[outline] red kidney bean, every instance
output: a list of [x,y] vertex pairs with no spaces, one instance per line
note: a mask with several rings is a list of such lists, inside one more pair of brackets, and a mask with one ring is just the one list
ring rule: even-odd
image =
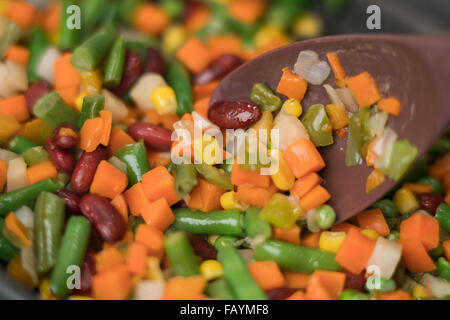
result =
[[27,106],[31,114],[32,112],[33,114],[33,109],[36,102],[43,96],[51,92],[52,90],[50,86],[45,82],[36,82],[29,87],[25,93],[25,98]]
[[220,79],[224,77],[229,73],[238,67],[243,63],[243,60],[239,57],[235,55],[229,54],[223,54],[210,63],[208,67],[199,73],[194,77],[194,83],[198,85],[205,84],[214,80]]
[[80,199],[78,195],[72,191],[67,189],[62,189],[56,193],[57,195],[65,200],[67,212],[72,215],[80,214],[81,213],[80,204]]
[[347,289],[354,289],[360,291],[365,291],[365,285],[366,281],[365,272],[363,271],[362,273],[358,274],[354,274],[348,271],[344,271],[345,275],[346,275],[344,288]]
[[78,293],[88,293],[91,291],[92,283],[92,279],[95,274],[96,274],[95,261],[95,252],[92,248],[88,248],[85,257],[81,270],[80,283],[80,289],[75,289],[74,291]]
[[233,129],[246,128],[257,122],[260,118],[262,114],[258,105],[252,102],[240,100],[242,101],[219,101],[210,106],[208,113],[208,117],[210,120],[221,128],[226,129]]
[[82,213],[92,224],[103,240],[109,243],[113,243],[122,239],[126,231],[126,226],[124,221],[119,212],[111,205],[109,200],[98,195],[94,194],[86,194],[81,199],[80,206]]
[[297,291],[298,291],[298,289],[290,288],[278,288],[280,289],[275,289],[267,291],[266,293],[267,297],[271,300],[285,300],[288,298]]
[[186,2],[188,3],[186,4],[182,20],[185,22],[189,21],[196,12],[196,11],[204,9],[207,9],[203,3],[197,0],[191,0]]
[[[74,147],[78,144],[79,140],[79,135],[76,129],[73,125],[68,124],[64,124],[59,126],[54,129],[53,134],[53,138],[56,144],[57,145],[62,148],[66,149],[70,149]],[[71,135],[62,135],[60,130],[64,128],[72,130],[74,134],[73,136]]]
[[131,137],[137,140],[143,139],[145,143],[148,147],[154,148],[163,151],[169,151],[172,143],[171,138],[172,133],[170,130],[148,123],[140,122],[136,122],[128,127],[128,130],[127,130]]
[[45,146],[49,154],[50,158],[52,162],[55,166],[57,170],[66,173],[71,173],[74,169],[75,164],[75,160],[72,154],[66,150],[61,148],[57,145],[53,139],[49,138],[46,142]]
[[145,68],[145,72],[156,73],[160,74],[161,75],[165,75],[166,71],[166,64],[164,60],[160,54],[159,51],[151,47],[149,47],[147,51],[147,64]]
[[422,194],[418,196],[418,197],[421,209],[422,209],[433,215],[435,214],[437,208],[440,204],[444,202],[444,198],[440,195],[434,194]]
[[103,147],[99,147],[92,152],[84,152],[78,161],[73,172],[71,179],[71,187],[74,192],[81,195],[88,192],[97,168],[97,167],[101,160],[104,160],[106,156],[106,152]]
[[217,250],[208,242],[203,238],[199,236],[188,233],[187,232],[187,236],[194,251],[196,255],[206,260],[216,259],[217,255]]
[[139,55],[131,51],[126,52],[125,64],[121,82],[118,86],[112,89],[112,92],[117,95],[120,96],[124,95],[131,87],[139,77],[142,71],[143,67],[142,61]]

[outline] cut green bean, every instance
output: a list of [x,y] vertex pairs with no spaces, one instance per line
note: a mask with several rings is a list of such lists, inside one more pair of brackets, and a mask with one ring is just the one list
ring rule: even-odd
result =
[[223,247],[223,246],[230,245],[234,247],[239,247],[240,243],[239,239],[237,237],[229,236],[218,236],[214,243],[214,247],[217,249],[219,249]]
[[206,180],[224,189],[228,190],[232,190],[235,188],[231,182],[231,178],[229,174],[223,170],[217,168],[213,166],[209,165],[205,163],[194,164],[196,171],[201,174]]
[[84,97],[80,116],[78,126],[80,130],[84,123],[87,119],[95,118],[100,116],[100,111],[104,109],[104,107],[105,99],[103,95],[99,94],[92,94],[85,97]]
[[175,190],[179,196],[183,196],[189,194],[192,190],[197,184],[198,180],[197,179],[197,171],[192,163],[182,163],[175,166],[175,173],[176,171],[175,180]]
[[48,160],[49,159],[49,155],[46,149],[42,146],[37,146],[31,148],[27,150],[21,155],[24,160],[27,164],[29,166],[43,162]]
[[418,180],[418,183],[421,183],[430,185],[432,188],[432,192],[435,194],[440,194],[442,193],[442,189],[440,181],[435,178],[431,177],[425,177]]
[[175,275],[180,276],[189,276],[199,274],[199,266],[197,261],[193,250],[186,235],[182,232],[178,231],[172,233],[167,236],[164,242],[165,251],[170,262],[171,268]]
[[167,78],[168,85],[172,87],[175,92],[178,104],[177,109],[177,114],[180,118],[186,113],[191,113],[193,110],[193,102],[192,89],[191,82],[189,74],[182,64],[174,60],[169,64],[166,78]]
[[119,37],[114,44],[107,60],[104,75],[104,79],[103,81],[106,87],[113,87],[119,85],[121,81],[124,68],[126,48],[125,43],[123,37]]
[[272,229],[269,223],[259,217],[260,208],[254,207],[249,207],[246,212],[244,220],[245,226],[245,231],[247,235],[252,238],[259,237],[265,240],[270,238],[272,235]]
[[2,35],[0,38],[0,57],[4,57],[9,47],[17,42],[20,38],[22,34],[21,28],[14,22],[12,21],[7,20],[3,18],[0,18],[3,21],[0,21],[1,24],[4,29],[2,31]]
[[78,126],[79,117],[78,113],[74,109],[67,105],[57,92],[53,91],[38,100],[34,107],[33,112],[35,116],[41,119],[52,128],[56,127],[63,124],[70,124],[74,126]]
[[231,288],[230,287],[226,280],[223,277],[208,283],[206,290],[206,294],[210,297],[214,299],[221,300],[232,300],[234,299]]
[[0,218],[0,261],[7,263],[18,254],[19,254],[20,250],[11,243],[4,235],[5,223],[3,219],[4,218]]
[[107,10],[108,6],[114,6],[114,4],[103,0],[89,0],[87,1],[82,1],[80,7],[81,7],[81,11],[83,22],[82,20],[83,26],[83,34],[89,34],[92,30],[101,20],[104,15],[104,11]]
[[382,293],[386,293],[394,291],[396,288],[396,284],[394,280],[378,276],[373,275],[367,279],[365,286],[366,290],[369,292],[377,291]]
[[30,34],[28,46],[30,51],[30,54],[27,67],[27,77],[29,83],[33,83],[41,80],[41,79],[37,74],[37,69],[40,63],[43,54],[48,46],[48,42],[44,31],[40,28],[37,27],[32,30]]
[[256,83],[253,87],[251,94],[251,101],[257,103],[259,107],[260,107],[262,111],[269,111],[273,112],[281,108],[282,102],[280,98],[274,94],[270,88],[264,83]]
[[19,135],[16,135],[8,144],[8,149],[13,152],[19,154],[21,154],[31,148],[37,146],[37,144],[30,140]]
[[125,163],[127,167],[127,171],[128,183],[132,185],[142,181],[142,175],[149,171],[150,167],[144,142],[141,139],[139,142],[132,144],[127,145],[119,149],[115,154],[121,161]]

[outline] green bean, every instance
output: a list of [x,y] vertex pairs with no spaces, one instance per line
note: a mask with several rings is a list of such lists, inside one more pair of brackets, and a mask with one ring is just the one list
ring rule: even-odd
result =
[[50,158],[49,157],[48,153],[44,147],[40,146],[36,146],[26,150],[23,154],[22,152],[22,156],[24,160],[27,164],[29,166],[43,162],[48,160]]
[[378,276],[372,275],[374,276],[369,277],[366,282],[365,287],[368,292],[377,291],[382,293],[386,293],[394,291],[396,288],[396,284],[394,280]]
[[37,144],[30,140],[26,138],[19,135],[16,135],[8,144],[8,149],[13,152],[19,154],[21,154],[31,148],[37,146]]
[[61,298],[65,298],[70,292],[68,280],[74,270],[70,270],[71,266],[81,267],[89,243],[91,228],[90,222],[85,218],[81,216],[71,216],[67,223],[61,246],[58,253],[56,263],[52,273],[50,285],[51,292],[57,297]]
[[221,300],[233,300],[234,298],[230,287],[224,277],[217,279],[208,283],[206,290],[206,294],[210,297],[214,299]]
[[74,109],[67,105],[57,92],[53,91],[38,100],[34,107],[33,112],[35,116],[41,119],[48,125],[52,128],[56,127],[63,124],[70,124],[74,126],[78,126],[79,117],[78,113]]
[[256,247],[253,258],[258,261],[269,260],[275,261],[281,268],[293,271],[302,272],[310,274],[317,270],[339,271],[339,266],[335,260],[335,256],[334,254],[317,249],[275,240],[267,240]]
[[267,298],[265,294],[252,277],[245,263],[237,249],[230,245],[226,245],[218,249],[217,259],[222,265],[224,273],[224,276],[231,288],[235,297],[241,300],[266,300]]
[[125,163],[127,167],[127,171],[128,183],[132,185],[142,181],[142,175],[149,171],[150,167],[144,142],[141,139],[139,142],[132,144],[127,145],[121,148],[115,152],[115,156]]
[[74,12],[68,9],[72,8],[77,7],[78,2],[73,0],[62,0],[62,11],[60,29],[60,37],[59,48],[63,50],[67,50],[68,49],[73,50],[77,45],[80,37],[81,29],[81,24],[80,29],[75,25],[72,26],[73,22]]
[[281,108],[282,102],[280,98],[272,92],[272,90],[264,83],[256,83],[253,87],[251,94],[250,100],[258,104],[262,111],[269,111],[273,112]]
[[92,118],[99,117],[100,115],[100,111],[104,109],[104,107],[105,99],[103,95],[99,94],[92,94],[85,97],[84,97],[83,101],[82,108],[78,124],[78,127],[80,130],[86,120]]
[[118,35],[118,31],[112,23],[106,24],[98,31],[91,36],[84,42],[74,50],[70,60],[75,68],[80,71],[90,71],[94,70],[104,57],[108,54]]
[[177,231],[172,233],[167,236],[164,242],[165,251],[170,262],[171,268],[175,275],[180,276],[189,276],[199,274],[199,266],[192,248],[187,237],[184,232]]
[[395,228],[396,224],[397,224],[399,212],[396,206],[392,200],[388,199],[382,199],[382,200],[375,202],[372,206],[372,208],[380,208],[387,222],[390,229],[391,229]]
[[189,74],[182,64],[174,60],[169,64],[166,77],[168,84],[172,87],[175,92],[178,104],[177,109],[177,114],[180,118],[186,113],[191,113],[193,110],[193,103],[192,88]]
[[3,219],[4,218],[0,218],[0,261],[7,263],[18,254],[19,254],[20,250],[11,243],[4,235],[5,223]]
[[435,218],[438,220],[441,227],[442,228],[448,232],[450,232],[450,206],[444,203],[443,203],[439,205],[440,206],[436,209]]
[[35,199],[41,192],[46,191],[51,192],[55,192],[63,188],[64,184],[60,180],[56,179],[52,179],[48,178],[50,179],[45,179],[33,184],[17,190],[0,195],[0,216],[4,216],[10,212],[15,210],[27,204]]
[[450,281],[450,262],[445,259],[444,257],[440,257],[437,262],[437,266],[440,277],[448,281]]
[[232,190],[235,188],[231,182],[231,178],[229,174],[224,171],[213,166],[209,165],[205,163],[194,164],[196,171],[201,174],[206,180],[224,189],[228,190]]
[[330,228],[334,223],[336,218],[336,214],[334,210],[331,206],[325,204],[320,206],[317,210],[316,222],[318,227],[321,229],[326,230]]
[[103,81],[106,87],[113,87],[119,85],[121,81],[123,73],[125,61],[125,56],[126,50],[125,43],[123,37],[119,37],[114,44],[107,60],[104,75],[104,79]]
[[240,243],[239,239],[237,237],[229,236],[218,236],[214,243],[214,247],[217,249],[219,249],[224,246],[229,245],[233,246],[234,247],[239,247]]
[[398,241],[400,237],[400,233],[396,230],[392,231],[387,237],[388,240],[394,241]]
[[432,188],[432,193],[436,194],[440,194],[442,193],[442,189],[440,181],[435,178],[431,177],[424,177],[420,179],[419,178],[418,183],[427,184],[431,186]]
[[259,237],[265,240],[270,238],[272,235],[272,229],[269,223],[259,217],[260,208],[254,207],[249,207],[246,212],[244,217],[245,231],[247,235],[252,238]]
[[55,264],[61,236],[63,230],[65,214],[65,201],[56,195],[48,192],[41,192],[36,201],[35,210],[34,235],[34,248],[36,260],[36,269],[39,274],[44,274],[50,270]]
[[350,119],[349,127],[349,131],[358,151],[361,156],[365,158],[367,154],[369,145],[372,139],[372,134],[369,125],[370,112],[370,108],[363,108],[358,112],[353,115]]
[[346,289],[344,290],[343,290],[339,298],[339,300],[369,300],[369,296],[368,295],[356,290],[352,289]]
[[239,210],[229,210],[209,212],[208,214],[203,213],[203,212],[185,208],[179,208],[174,210],[175,217],[176,219],[173,225],[175,229],[189,232],[195,234],[213,234],[222,235],[239,236],[243,235],[244,231],[243,218]]
[[46,36],[44,32],[41,28],[35,27],[30,33],[28,46],[30,50],[30,54],[28,63],[27,68],[27,77],[29,83],[33,83],[41,80],[41,79],[37,74],[37,69],[40,63],[43,54],[48,46],[48,42]]
[[197,171],[192,163],[182,163],[175,166],[175,173],[176,171],[175,180],[175,189],[178,195],[183,196],[189,194],[192,190],[197,184]]
[[112,6],[115,4],[108,2],[107,4],[105,0],[90,0],[86,1],[81,1],[81,8],[83,23],[83,30],[82,30],[84,34],[89,34],[96,25],[101,20],[104,15],[104,11],[110,6]]

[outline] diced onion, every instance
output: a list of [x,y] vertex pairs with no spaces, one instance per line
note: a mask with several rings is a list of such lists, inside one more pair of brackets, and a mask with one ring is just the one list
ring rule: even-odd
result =
[[383,237],[378,237],[375,247],[369,260],[367,264],[367,269],[370,266],[376,266],[379,270],[378,275],[385,278],[391,278],[394,273],[399,262],[401,258],[402,250],[402,245],[396,242],[388,240]]
[[165,281],[163,280],[143,280],[145,281],[141,281],[136,285],[135,292],[135,296],[136,300],[162,300],[165,285]]
[[118,98],[113,94],[107,90],[103,88],[102,93],[102,94],[105,98],[105,110],[108,110],[112,112],[112,122],[115,123],[119,122],[121,119],[125,118],[128,114],[128,110],[126,106],[122,101],[122,100]]
[[422,279],[420,281],[423,286],[425,286],[429,287],[430,292],[432,296],[439,298],[449,295],[450,295],[450,281],[448,281],[444,279],[433,276],[432,275],[427,273],[423,275]]
[[29,184],[27,174],[27,166],[25,162],[22,157],[19,157],[9,161],[9,165],[7,171],[7,193],[24,187]]
[[373,150],[379,157],[375,163],[375,168],[383,170],[388,168],[390,164],[391,160],[392,151],[395,143],[397,139],[397,135],[391,128],[386,128],[380,138],[374,145]]
[[[306,129],[303,124],[299,119],[294,116],[287,114],[281,111],[276,117],[273,124],[273,130],[278,130],[279,136],[278,142],[279,144],[279,150],[285,151],[291,144],[297,140],[304,138],[305,139],[309,139],[309,135]],[[272,138],[272,143],[276,142]]]
[[144,73],[138,80],[130,92],[131,97],[139,109],[143,111],[154,110],[154,105],[152,101],[151,96],[154,90],[160,87],[167,86],[166,82],[162,76],[158,74],[154,73]]
[[32,246],[26,246],[21,249],[20,258],[21,263],[22,267],[29,275],[34,284],[37,285],[39,281],[37,274],[35,260],[35,256],[34,251]]
[[203,133],[204,132],[208,131],[208,134],[212,136],[219,132],[220,132],[220,128],[209,120],[201,115],[197,112],[193,110],[192,115],[194,122],[194,127],[201,129]]
[[9,161],[13,159],[19,158],[20,156],[13,152],[6,149],[1,149],[0,147],[0,160],[4,161],[7,167],[8,167]]
[[8,80],[8,71],[6,65],[2,63],[0,63],[0,97],[4,98],[8,98],[16,93],[16,91],[13,87]]
[[343,103],[347,110],[353,113],[354,113],[358,112],[359,108],[359,107],[351,92],[349,88],[339,88],[335,90],[340,99]]
[[115,156],[113,156],[107,161],[111,164],[125,174],[127,173],[127,168],[125,163],[120,160],[120,159]]
[[306,216],[307,227],[310,232],[319,232],[320,230],[319,226],[317,224],[317,216],[318,212],[316,209],[312,209],[312,210],[307,211]]
[[31,231],[33,230],[34,224],[34,214],[32,210],[27,206],[22,206],[22,207],[16,210],[15,209],[15,214],[25,227]]
[[310,50],[300,52],[296,63],[294,67],[295,72],[309,83],[315,85],[320,85],[327,79],[331,72],[331,68],[326,61],[320,61],[317,53]]
[[49,47],[43,54],[39,63],[37,70],[37,75],[38,75],[48,82],[52,84],[54,83],[54,72],[55,62],[60,58],[61,54],[59,50],[53,47]]
[[22,65],[11,61],[7,61],[5,65],[6,65],[7,73],[7,80],[12,88],[17,91],[22,92],[27,90],[28,86],[27,73],[25,67]]
[[330,99],[333,104],[343,105],[344,104],[337,93],[335,88],[328,84],[323,85]]
[[370,117],[369,122],[369,127],[371,132],[373,136],[381,136],[384,130],[384,128],[388,119],[388,114],[384,112],[378,112],[376,113]]

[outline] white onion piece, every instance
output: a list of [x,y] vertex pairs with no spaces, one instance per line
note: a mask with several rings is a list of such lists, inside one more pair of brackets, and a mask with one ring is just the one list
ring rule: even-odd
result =
[[318,211],[315,209],[311,209],[313,210],[309,210],[306,214],[306,217],[307,227],[310,232],[319,232],[320,230],[319,226],[317,224],[317,219]]
[[122,101],[122,100],[117,97],[112,93],[106,89],[102,89],[102,94],[105,98],[105,110],[108,110],[112,112],[112,122],[115,123],[119,122],[121,119],[125,118],[128,114],[128,110],[126,106]]
[[369,122],[369,127],[371,132],[373,136],[381,136],[384,130],[386,123],[388,119],[388,114],[384,112],[378,112],[376,113],[370,117]]
[[294,116],[287,114],[281,111],[276,117],[273,124],[273,130],[278,130],[279,136],[279,150],[285,151],[291,144],[297,140],[304,138],[305,139],[309,139],[309,135],[306,129],[303,124],[299,119]]
[[323,85],[330,99],[333,104],[343,105],[344,104],[337,93],[335,88],[328,84]]
[[37,285],[39,280],[37,274],[35,260],[35,256],[34,251],[32,246],[26,246],[21,249],[20,258],[21,263],[22,267],[29,275],[34,284]]
[[391,128],[386,128],[380,138],[374,145],[373,150],[379,157],[375,163],[375,168],[383,170],[388,168],[390,164],[391,160],[392,151],[395,143],[397,139],[397,135]]
[[33,230],[34,224],[34,214],[32,210],[27,206],[22,206],[22,207],[16,210],[15,209],[15,214],[25,227],[31,231]]
[[9,83],[10,87],[17,91],[18,91],[22,92],[27,90],[28,88],[27,72],[24,66],[11,61],[7,61],[5,65],[6,66],[7,74],[7,80]]
[[162,300],[165,285],[165,281],[163,280],[144,280],[139,282],[136,286],[135,291],[135,296],[136,300]]
[[127,173],[127,168],[125,163],[120,160],[120,159],[115,156],[112,156],[108,161],[109,163],[125,174]]
[[27,166],[25,162],[21,156],[17,158],[9,161],[9,165],[7,171],[7,193],[24,187],[29,185],[27,174]]
[[154,73],[144,73],[138,80],[131,90],[130,95],[133,100],[139,109],[143,111],[154,110],[154,105],[151,99],[151,95],[155,89],[167,85],[165,80],[161,75]]
[[5,98],[12,96],[16,93],[16,90],[13,88],[8,80],[8,71],[5,64],[1,63],[0,64],[0,97]]
[[326,61],[320,61],[317,53],[312,50],[300,51],[297,61],[294,66],[295,72],[309,83],[315,85],[320,85],[327,79],[331,72],[331,69],[329,65]]
[[402,250],[402,245],[396,242],[388,240],[383,237],[379,237],[376,242],[376,244],[371,256],[367,264],[367,270],[371,266],[376,266],[379,270],[380,273],[376,275],[386,278],[391,278],[394,273],[399,262],[401,258]]
[[335,90],[340,99],[343,103],[347,110],[353,113],[355,113],[359,111],[359,107],[351,92],[349,88],[339,88]]
[[8,167],[9,163],[10,160],[15,159],[21,157],[15,153],[11,151],[6,149],[1,149],[0,147],[0,160],[4,161],[7,167]]
[[57,49],[53,47],[49,47],[43,54],[39,63],[37,70],[37,75],[41,77],[48,82],[52,84],[54,83],[54,75],[55,63],[61,56],[61,52]]
[[448,281],[444,279],[433,276],[428,273],[423,275],[422,279],[420,281],[423,286],[425,286],[429,285],[429,289],[432,296],[439,298],[449,295],[450,295],[450,281]]
[[213,136],[217,133],[220,132],[220,128],[209,120],[201,115],[197,112],[193,110],[192,115],[194,122],[194,128],[198,128],[199,129],[203,132],[208,131],[209,135]]

